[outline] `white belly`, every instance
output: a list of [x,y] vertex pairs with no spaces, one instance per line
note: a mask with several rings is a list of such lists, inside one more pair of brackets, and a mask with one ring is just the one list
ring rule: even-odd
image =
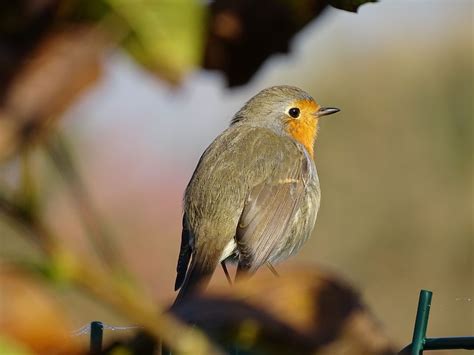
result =
[[235,251],[237,246],[235,240],[232,238],[229,242],[225,247],[221,255],[220,262],[226,259],[233,254],[234,254]]

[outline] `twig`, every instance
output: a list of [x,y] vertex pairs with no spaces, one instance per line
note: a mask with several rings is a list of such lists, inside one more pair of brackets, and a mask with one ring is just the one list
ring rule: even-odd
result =
[[6,197],[4,193],[0,191],[0,213],[23,228],[27,230],[28,234],[33,237],[29,239],[42,251],[47,254],[53,254],[57,244],[56,240],[52,236],[45,227],[42,222],[39,221],[31,209],[26,208],[18,203]]
[[87,231],[87,235],[91,244],[101,260],[111,269],[117,271],[124,271],[120,262],[121,258],[118,249],[114,243],[115,239],[106,228],[93,205],[88,191],[77,168],[73,158],[63,138],[57,133],[46,145],[47,151],[56,168],[62,176],[68,186],[72,196],[76,203],[80,217],[85,225]]
[[[69,282],[106,306],[130,319],[134,323],[142,325],[152,336],[163,341],[178,354],[221,354],[220,350],[209,341],[204,334],[195,328],[188,327],[169,315],[160,311],[156,305],[152,302],[150,297],[146,297],[143,292],[138,292],[137,287],[112,276],[90,260],[84,261],[82,257],[81,260],[55,242],[49,229],[34,215],[28,215],[15,203],[0,194],[0,212],[7,216],[18,225],[34,236],[36,243],[48,256],[53,263],[59,263],[58,268],[65,269],[64,275]],[[20,263],[20,267],[25,266]]]

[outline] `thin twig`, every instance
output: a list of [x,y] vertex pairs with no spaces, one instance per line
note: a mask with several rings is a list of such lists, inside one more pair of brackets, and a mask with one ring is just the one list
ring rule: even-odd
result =
[[102,222],[92,202],[90,195],[76,166],[74,159],[62,137],[58,133],[46,145],[47,151],[56,168],[67,184],[77,206],[79,214],[87,231],[87,235],[91,244],[101,260],[111,269],[117,271],[124,271],[122,266],[120,254],[115,244],[115,239]]
[[[169,315],[160,310],[151,299],[137,289],[136,285],[115,278],[98,265],[89,260],[80,259],[56,243],[52,233],[37,217],[25,214],[21,207],[0,194],[0,212],[7,216],[19,226],[23,228],[30,234],[34,235],[36,243],[42,249],[52,262],[59,263],[58,268],[67,269],[65,273],[69,282],[106,306],[128,318],[134,323],[142,325],[144,329],[157,339],[160,339],[178,354],[221,354],[220,350],[211,343],[204,334],[195,328],[188,327]],[[25,266],[19,262],[20,267]]]
[[0,191],[0,213],[7,217],[11,221],[16,222],[21,227],[27,230],[27,234],[31,236],[30,240],[42,251],[48,254],[52,253],[56,247],[57,243],[41,222],[36,217],[31,209],[26,208],[15,201],[6,197],[4,193]]

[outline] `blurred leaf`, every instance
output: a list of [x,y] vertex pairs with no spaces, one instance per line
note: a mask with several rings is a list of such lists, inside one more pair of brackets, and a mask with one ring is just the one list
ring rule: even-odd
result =
[[376,2],[379,0],[328,0],[330,5],[336,8],[352,12],[357,12],[359,7],[360,6],[366,3],[372,2]]
[[30,258],[17,257],[4,259],[11,265],[14,265],[15,268],[24,273],[40,279],[44,282],[51,286],[66,287],[70,287],[72,276],[75,271],[74,261],[71,256],[69,256],[62,252],[50,258],[42,258],[38,260]]
[[111,10],[110,6],[107,4],[106,0],[70,0],[62,3],[61,15],[74,22],[81,23],[87,22],[90,23],[98,22],[105,18],[109,14]]
[[13,339],[10,338],[3,335],[0,335],[0,354],[11,355],[30,355],[34,354],[30,351],[24,346]]
[[2,286],[2,302],[0,302],[0,332],[38,354],[77,354],[84,353],[77,339],[71,337],[71,332],[72,327],[65,315],[66,313],[54,299],[50,293],[45,290],[44,286],[32,277],[18,272],[3,270],[0,273],[0,282]]
[[[262,270],[250,279],[240,281],[231,287],[226,285],[207,290],[200,294],[192,295],[177,306],[173,306],[170,312],[179,319],[203,330],[208,336],[229,353],[268,355],[289,354],[336,355],[340,354],[363,355],[388,355],[396,353],[390,340],[384,333],[379,323],[364,304],[355,290],[336,276],[316,269],[300,269],[283,272],[278,277]],[[106,350],[106,354],[114,354],[118,349],[146,355],[154,354],[153,338],[139,331],[132,339],[122,339],[111,344]]]
[[101,56],[108,43],[108,37],[98,28],[94,26],[71,26],[62,30],[54,32],[44,38],[36,45],[36,49],[31,53],[28,62],[20,69],[11,82],[0,106],[0,118],[12,122],[8,125],[9,135],[0,135],[0,148],[4,148],[4,151],[0,151],[0,157],[4,157],[14,150],[13,144],[19,144],[26,140],[32,141],[49,127],[56,117],[64,111],[79,93],[95,81],[99,74]]
[[237,1],[218,0],[210,2],[210,14],[203,68],[222,71],[226,76],[229,86],[235,86],[245,84],[253,75],[270,55],[277,53],[285,53],[289,51],[289,44],[292,37],[307,24],[312,20],[318,17],[327,5],[326,0],[301,0],[297,1],[265,0],[245,0]]
[[39,40],[51,24],[57,10],[59,0],[25,0],[21,1],[4,1],[0,2],[0,103],[4,97],[7,87],[11,80],[21,67],[22,62],[27,59],[28,54],[36,45]]
[[18,146],[20,142],[19,143],[19,138],[17,132],[17,127],[15,123],[11,120],[6,119],[7,117],[1,113],[1,108],[0,110],[0,163],[4,159],[12,154]]
[[197,67],[201,63],[203,30],[205,25],[205,8],[202,2],[195,0],[177,0],[173,1],[165,0],[150,1],[144,0],[106,0],[113,9],[126,23],[130,31],[123,43],[124,47],[136,60],[156,74],[174,83],[178,83],[189,71]]
[[208,290],[199,295],[192,296],[183,303],[172,309],[173,314],[182,320],[200,327],[209,337],[228,349],[244,350],[246,354],[347,354],[349,348],[352,355],[395,354],[391,343],[372,314],[362,302],[357,292],[351,287],[334,275],[311,269],[299,269],[283,273],[278,278],[269,273],[260,272],[250,279],[222,289]]

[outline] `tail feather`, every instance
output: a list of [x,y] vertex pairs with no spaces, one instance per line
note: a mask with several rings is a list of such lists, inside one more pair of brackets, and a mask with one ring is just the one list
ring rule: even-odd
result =
[[190,295],[194,293],[201,288],[205,288],[208,284],[213,273],[217,266],[219,262],[219,258],[203,258],[196,254],[195,253],[192,257],[191,263],[187,271],[185,279],[179,290],[179,292],[174,302],[172,307],[177,305]]
[[[175,291],[179,289],[183,284],[187,271],[192,252],[190,241],[190,232],[183,227],[181,245],[177,265],[176,269],[177,273],[175,284]],[[184,221],[183,224],[184,226]]]

